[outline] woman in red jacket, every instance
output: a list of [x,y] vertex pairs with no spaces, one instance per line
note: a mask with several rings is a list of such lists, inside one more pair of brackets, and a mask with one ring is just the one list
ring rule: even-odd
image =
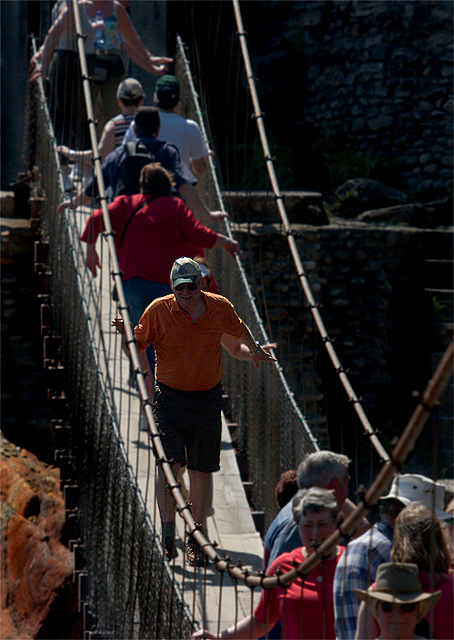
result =
[[[280,619],[282,631],[282,638],[296,640],[335,639],[334,626],[333,587],[335,567],[345,547],[335,547],[330,554],[326,557],[305,576],[296,580],[287,588],[277,586],[269,590],[263,590],[258,604],[253,614],[247,617],[223,632],[218,636],[205,630],[198,631],[191,636],[193,640],[221,638],[226,639],[246,639],[264,637]],[[277,571],[288,572],[317,551],[318,547],[337,529],[339,513],[337,501],[332,492],[318,487],[299,490],[293,499],[292,508],[295,521],[298,527],[303,546],[279,556],[270,566],[266,576],[273,576]]]

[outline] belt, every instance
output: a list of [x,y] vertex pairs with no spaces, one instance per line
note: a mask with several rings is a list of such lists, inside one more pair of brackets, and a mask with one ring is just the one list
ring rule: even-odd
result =
[[111,57],[117,57],[120,55],[120,51],[115,50],[101,49],[96,49],[95,52],[96,56],[101,57],[106,57],[104,56]]

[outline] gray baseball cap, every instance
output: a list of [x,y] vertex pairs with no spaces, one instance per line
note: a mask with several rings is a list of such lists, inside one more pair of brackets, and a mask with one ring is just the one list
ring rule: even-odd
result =
[[124,79],[118,86],[117,93],[117,99],[127,99],[131,100],[139,98],[145,96],[144,91],[142,86],[140,82],[132,77]]

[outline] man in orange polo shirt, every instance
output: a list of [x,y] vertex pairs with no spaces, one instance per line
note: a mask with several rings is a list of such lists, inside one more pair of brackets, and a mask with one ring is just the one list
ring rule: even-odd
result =
[[[205,529],[211,489],[211,474],[220,468],[220,458],[222,391],[222,336],[233,336],[249,349],[255,367],[262,361],[276,360],[255,341],[249,329],[237,315],[232,304],[225,297],[201,291],[202,274],[198,263],[186,256],[174,261],[170,276],[173,293],[155,300],[147,307],[134,330],[139,353],[153,343],[156,355],[153,412],[157,426],[163,432],[162,441],[167,459],[175,460],[173,471],[177,476],[180,465],[188,464],[189,490],[188,502],[192,504],[192,516]],[[160,468],[158,479],[158,502],[162,523],[163,542],[167,557],[172,558],[175,553],[175,506],[172,497],[165,494],[165,476]],[[187,545],[187,560],[190,565],[202,566],[205,559],[200,548],[191,537]],[[122,334],[124,322],[116,318],[112,323]]]

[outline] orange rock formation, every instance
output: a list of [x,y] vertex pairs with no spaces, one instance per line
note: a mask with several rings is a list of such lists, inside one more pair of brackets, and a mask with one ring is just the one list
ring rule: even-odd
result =
[[36,637],[47,615],[59,589],[73,572],[73,555],[61,541],[65,518],[64,502],[59,485],[59,470],[39,461],[33,454],[17,447],[1,436],[1,456],[0,461],[1,483],[0,491],[2,526],[1,625],[0,631],[2,640],[21,638],[23,640]]

